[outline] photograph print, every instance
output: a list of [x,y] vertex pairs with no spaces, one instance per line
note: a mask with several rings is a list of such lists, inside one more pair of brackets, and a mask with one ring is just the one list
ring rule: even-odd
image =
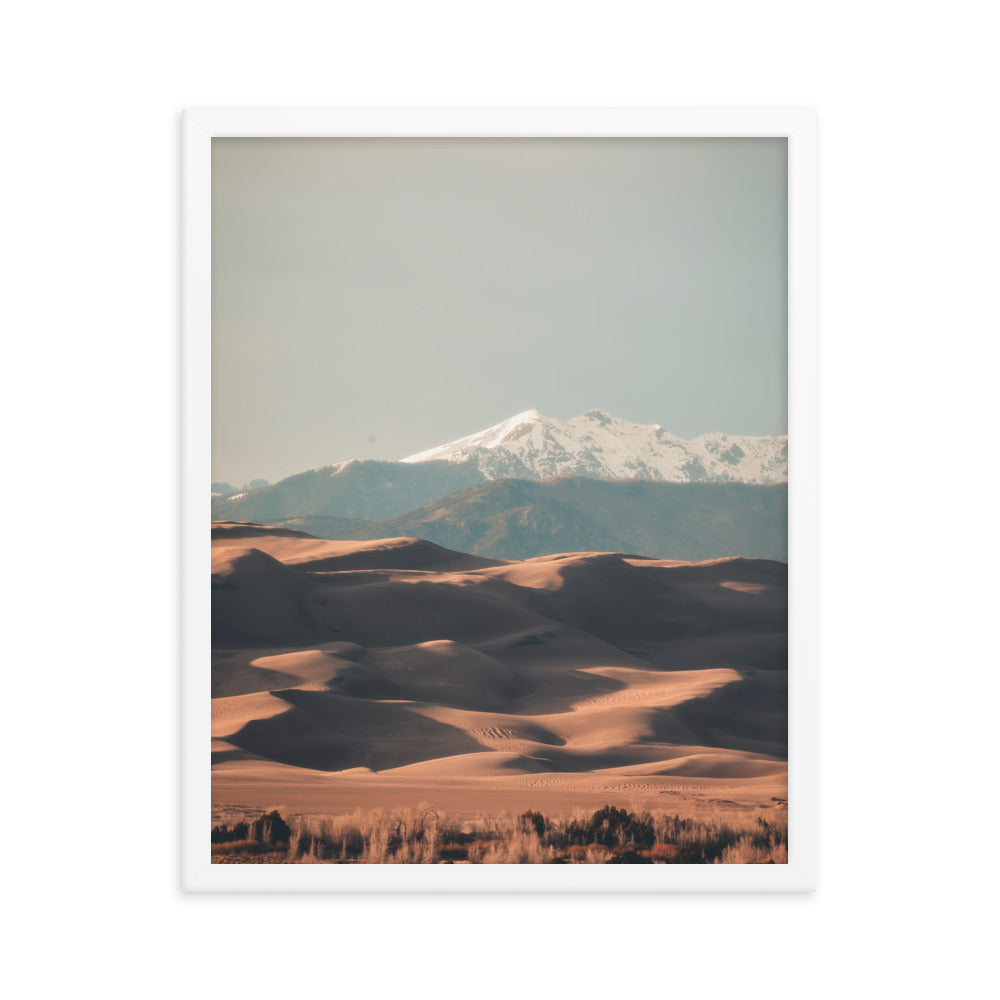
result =
[[788,141],[785,137],[697,138],[277,137],[211,139],[211,814],[198,818],[212,865],[787,865],[796,838],[788,823]]

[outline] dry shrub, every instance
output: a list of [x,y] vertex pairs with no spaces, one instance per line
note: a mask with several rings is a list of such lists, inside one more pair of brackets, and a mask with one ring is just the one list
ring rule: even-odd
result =
[[[287,823],[274,811],[265,815],[259,810],[242,817],[228,809],[225,825],[212,828],[213,856],[224,863],[274,863],[280,849],[282,863],[430,864],[439,863],[508,864],[580,863],[593,864],[665,863],[670,864],[787,864],[788,821],[785,809],[763,809],[692,801],[690,815],[637,813],[609,806],[592,813],[577,808],[568,816],[547,817],[531,810],[515,817],[507,813],[483,815],[467,823],[421,804],[414,808],[363,811],[337,816],[295,816]],[[287,857],[282,843],[265,843],[287,833]]]
[[440,849],[444,836],[451,837],[457,832],[444,824],[442,814],[422,802],[417,807],[391,811],[382,810],[356,811],[348,815],[321,817],[297,817],[293,819],[289,853],[293,861],[380,864],[436,863],[440,861]]
[[672,862],[677,861],[681,853],[680,845],[668,843],[659,843],[653,845],[648,853],[653,862]]
[[787,864],[787,844],[772,839],[763,844],[749,835],[743,835],[733,844],[726,847],[722,852],[720,858],[714,863],[729,864]]
[[555,857],[555,848],[545,846],[533,828],[529,830],[516,829],[506,838],[491,842],[489,847],[482,856],[482,864],[538,864],[551,863]]

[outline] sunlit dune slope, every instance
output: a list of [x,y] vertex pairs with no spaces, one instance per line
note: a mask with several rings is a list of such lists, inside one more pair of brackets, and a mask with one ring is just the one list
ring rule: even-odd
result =
[[510,798],[551,789],[602,794],[639,788],[652,795],[678,788],[718,789],[764,797],[783,790],[786,771],[786,644],[787,570],[783,563],[739,558],[686,563],[607,553],[569,553],[514,563],[469,556],[412,537],[344,542],[317,539],[291,529],[225,522],[213,525],[213,791],[219,800],[245,801],[299,790],[310,803],[346,795],[353,801],[375,802],[402,789],[494,789]]

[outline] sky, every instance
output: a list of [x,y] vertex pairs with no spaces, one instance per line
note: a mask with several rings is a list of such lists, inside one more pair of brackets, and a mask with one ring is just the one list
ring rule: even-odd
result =
[[737,435],[787,432],[787,145],[785,139],[350,139],[213,139],[212,248],[213,479],[239,486],[257,477],[271,480],[353,458],[396,460],[477,431],[530,408],[563,420],[596,407],[641,424],[658,424],[684,438],[715,430]]

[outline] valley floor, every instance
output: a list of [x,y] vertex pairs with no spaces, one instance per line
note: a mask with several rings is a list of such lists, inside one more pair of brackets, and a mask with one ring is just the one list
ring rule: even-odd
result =
[[213,769],[212,791],[214,811],[283,809],[302,815],[326,815],[357,810],[414,808],[423,802],[469,819],[483,813],[518,813],[527,810],[547,810],[567,814],[578,808],[595,810],[609,802],[636,811],[662,810],[695,816],[701,809],[724,805],[769,808],[787,799],[787,762],[773,762],[774,773],[758,778],[696,778],[604,772],[463,777],[461,760],[455,762],[455,775],[431,780],[382,774],[314,772],[264,761],[220,764]]

